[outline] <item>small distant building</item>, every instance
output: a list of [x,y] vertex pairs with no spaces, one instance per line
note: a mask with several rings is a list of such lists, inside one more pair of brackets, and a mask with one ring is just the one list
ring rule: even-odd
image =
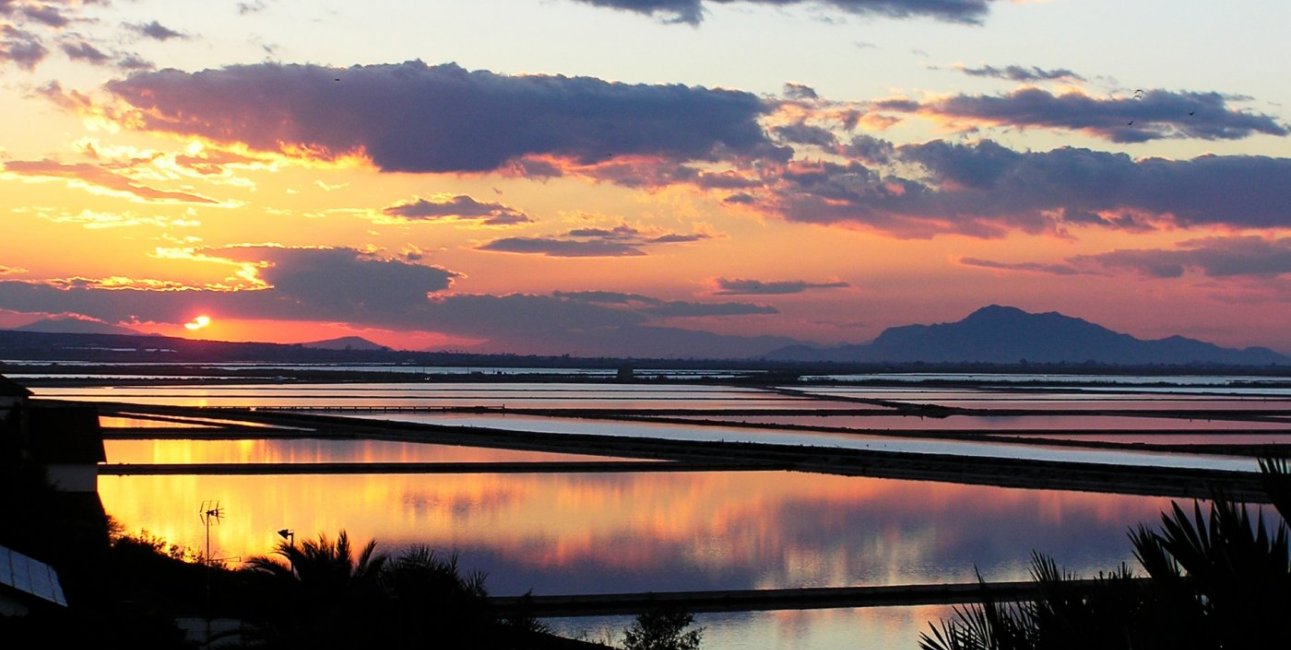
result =
[[0,375],[0,435],[5,436],[4,447],[15,452],[19,463],[32,463],[44,469],[47,481],[55,489],[66,492],[97,493],[97,465],[106,460],[97,410],[94,406],[32,399],[32,391]]
[[0,616],[23,616],[38,608],[66,608],[67,604],[57,572],[49,565],[0,544]]
[[0,374],[0,423],[22,404],[26,402],[32,395],[31,391]]
[[37,399],[25,388],[0,375],[0,480],[0,520],[0,542],[28,553],[38,552],[47,560],[62,568],[86,555],[86,549],[107,546],[107,518],[97,491],[97,466],[106,460],[97,409],[94,405]]
[[97,494],[97,468],[99,463],[107,461],[96,407],[88,406],[44,403],[34,401],[28,403],[27,412],[28,441],[33,461],[44,467],[47,482],[57,490],[64,492]]

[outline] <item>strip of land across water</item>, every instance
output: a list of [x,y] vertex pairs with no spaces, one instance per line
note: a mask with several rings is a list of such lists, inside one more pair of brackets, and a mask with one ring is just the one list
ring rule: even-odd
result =
[[[1209,499],[1217,494],[1252,503],[1268,502],[1258,473],[1194,468],[1116,465],[1093,463],[797,446],[742,442],[691,441],[589,434],[548,434],[481,427],[366,420],[311,413],[225,408],[214,410],[200,407],[99,403],[100,413],[125,417],[146,415],[237,420],[262,426],[237,431],[239,438],[362,438],[669,461],[682,464],[674,468],[692,471],[695,463],[723,462],[723,469],[776,470],[1038,489],[1068,490],[1182,498]],[[336,467],[335,472],[347,471],[351,468]]]

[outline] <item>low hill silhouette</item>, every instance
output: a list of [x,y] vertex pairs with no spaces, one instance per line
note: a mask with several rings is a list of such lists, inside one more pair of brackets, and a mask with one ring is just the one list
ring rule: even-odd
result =
[[958,322],[926,325],[918,324],[888,328],[871,343],[820,348],[793,346],[779,349],[767,355],[768,360],[807,362],[871,363],[877,362],[974,363],[1092,363],[1112,365],[1174,365],[1207,364],[1253,366],[1291,363],[1291,359],[1268,348],[1233,349],[1179,336],[1153,340],[1142,340],[1081,319],[1054,312],[1030,313],[1014,307],[992,305],[979,309]]

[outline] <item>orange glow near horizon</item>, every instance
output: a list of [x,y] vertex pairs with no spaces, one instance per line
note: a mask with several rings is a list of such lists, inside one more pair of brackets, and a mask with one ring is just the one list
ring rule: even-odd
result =
[[189,322],[184,324],[184,328],[190,331],[199,331],[211,325],[211,317],[204,315],[199,315]]
[[328,322],[244,319],[222,317],[218,320],[211,319],[207,325],[197,329],[188,326],[193,323],[181,325],[162,323],[125,323],[125,325],[142,332],[200,340],[294,344],[314,342],[352,336],[358,337],[398,350],[423,350],[468,349],[479,344],[481,340],[423,331],[403,331],[375,328],[354,327],[343,323]]

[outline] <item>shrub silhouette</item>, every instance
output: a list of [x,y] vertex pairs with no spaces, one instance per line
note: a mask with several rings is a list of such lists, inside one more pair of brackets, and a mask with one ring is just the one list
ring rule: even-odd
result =
[[1137,580],[1127,566],[1098,578],[1092,588],[1072,584],[1072,576],[1058,569],[1052,559],[1033,553],[1032,574],[1042,594],[1035,602],[1006,604],[988,600],[981,605],[956,608],[955,617],[921,635],[920,644],[924,650],[1037,650],[1079,648],[1134,649],[1217,649],[1291,647],[1291,630],[1285,618],[1291,611],[1291,554],[1288,542],[1288,519],[1291,514],[1291,472],[1285,459],[1259,461],[1264,486],[1281,520],[1270,530],[1261,508],[1252,515],[1250,506],[1217,495],[1206,510],[1195,501],[1190,513],[1176,502],[1162,515],[1160,531],[1141,525],[1130,532],[1136,558],[1148,577]]

